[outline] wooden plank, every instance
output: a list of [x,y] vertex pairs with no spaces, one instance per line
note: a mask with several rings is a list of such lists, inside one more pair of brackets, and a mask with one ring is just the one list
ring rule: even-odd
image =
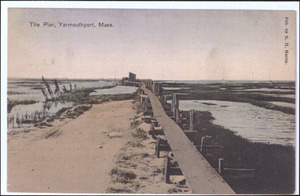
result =
[[153,110],[154,116],[157,120],[164,128],[165,136],[171,148],[175,158],[179,165],[184,175],[190,186],[193,193],[198,194],[236,194],[231,188],[224,180],[211,166],[207,161],[199,152],[196,148],[187,137],[180,127],[172,120],[167,116],[161,104],[158,99],[151,91],[147,89],[143,86],[145,93],[148,94]]

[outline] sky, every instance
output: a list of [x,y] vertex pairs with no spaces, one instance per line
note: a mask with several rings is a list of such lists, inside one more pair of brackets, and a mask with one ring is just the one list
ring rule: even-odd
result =
[[[16,77],[39,78],[43,76],[47,78],[120,78],[128,76],[128,72],[136,73],[138,78],[149,78],[157,80],[295,80],[296,76],[296,11],[256,11],[242,10],[238,11],[220,10],[203,10],[147,9],[90,9],[8,8],[8,61],[7,65],[8,77]],[[95,24],[91,27],[63,27],[62,23],[79,24],[77,23]],[[106,23],[110,27],[98,27],[99,23]],[[51,23],[55,26],[43,26],[44,22]],[[40,23],[39,27],[32,25]],[[284,51],[288,50],[287,57]],[[289,30],[285,34],[285,29]],[[286,16],[288,20],[286,25]]]

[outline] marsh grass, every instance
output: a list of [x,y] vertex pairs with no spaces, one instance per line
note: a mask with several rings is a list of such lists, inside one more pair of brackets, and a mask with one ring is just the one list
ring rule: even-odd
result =
[[[289,194],[294,192],[295,188],[295,149],[291,146],[284,146],[272,144],[256,143],[236,135],[230,130],[226,129],[221,126],[212,123],[213,118],[210,112],[204,112],[196,111],[195,122],[195,129],[198,130],[195,140],[195,144],[200,144],[201,138],[203,136],[210,136],[210,138],[206,144],[215,144],[220,145],[223,147],[212,151],[202,152],[205,157],[213,167],[218,167],[218,159],[223,157],[225,161],[224,163],[226,168],[250,168],[255,170],[255,176],[251,179],[225,179],[229,184],[237,193],[260,194]],[[189,112],[183,112],[183,116],[188,118]]]
[[[223,83],[201,84],[163,83],[162,86],[167,87],[171,86],[174,87],[190,87],[190,90],[184,90],[186,89],[176,91],[180,100],[219,100],[223,101],[244,102],[268,109],[280,111],[289,114],[295,114],[295,110],[294,108],[275,105],[269,102],[276,101],[291,103],[295,103],[295,98],[273,96],[270,94],[283,95],[288,94],[295,95],[295,82],[275,82],[271,83],[265,82],[259,83]],[[164,91],[163,94],[167,95],[167,99],[170,100],[172,96],[172,91]],[[262,88],[268,88],[268,91],[255,91],[256,89],[258,90]],[[290,91],[276,91],[276,89],[285,89]],[[250,89],[254,90],[254,91],[241,91],[245,89]],[[274,89],[274,91],[271,90]]]
[[83,111],[86,111],[90,109],[91,107],[91,105],[77,105],[79,106],[75,106],[75,107],[72,111],[72,109],[67,110],[66,115],[66,117],[71,118],[75,118],[79,116],[85,112]]
[[59,116],[66,111],[72,108],[73,107],[64,107],[60,109],[56,114],[56,116]]
[[104,87],[98,88],[100,87],[94,88],[96,87],[84,88],[80,89],[71,91],[72,92],[67,92],[58,97],[49,100],[52,101],[64,101],[73,102],[77,104],[85,104],[83,103],[90,104],[97,104],[110,101],[124,100],[133,99],[136,95],[136,93],[131,94],[127,94],[107,95],[90,95],[91,92],[95,92],[95,90],[100,89],[105,89],[115,87],[113,86],[106,86]]
[[10,113],[12,108],[13,107],[17,105],[27,105],[37,103],[37,101],[33,100],[8,100],[7,103],[7,112]]

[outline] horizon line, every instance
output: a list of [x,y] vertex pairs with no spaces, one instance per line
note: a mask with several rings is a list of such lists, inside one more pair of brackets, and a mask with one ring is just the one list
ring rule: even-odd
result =
[[[200,79],[196,80],[192,79],[188,79],[182,80],[183,79],[178,80],[170,79],[151,79],[154,81],[294,81],[296,82],[298,80],[289,79],[283,80],[285,79],[270,79],[272,80],[266,79],[252,79],[254,80],[248,79]],[[60,78],[55,78],[51,77],[47,78],[45,76],[44,78],[48,79],[52,79],[71,80],[120,80],[123,78],[66,78],[68,77]],[[7,77],[7,79],[39,79],[41,78],[35,77]],[[151,78],[137,78],[137,80],[146,80]]]

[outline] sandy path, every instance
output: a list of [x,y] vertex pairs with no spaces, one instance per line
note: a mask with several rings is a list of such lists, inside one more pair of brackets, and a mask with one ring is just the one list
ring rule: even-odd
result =
[[104,193],[109,185],[111,179],[109,174],[120,150],[130,138],[130,119],[134,117],[135,112],[132,108],[133,104],[129,100],[123,101],[110,102],[93,106],[91,109],[75,119],[56,120],[51,123],[54,127],[47,127],[43,129],[37,128],[33,128],[29,133],[20,133],[13,135],[8,135],[8,191],[13,192],[34,192],[89,193]]

